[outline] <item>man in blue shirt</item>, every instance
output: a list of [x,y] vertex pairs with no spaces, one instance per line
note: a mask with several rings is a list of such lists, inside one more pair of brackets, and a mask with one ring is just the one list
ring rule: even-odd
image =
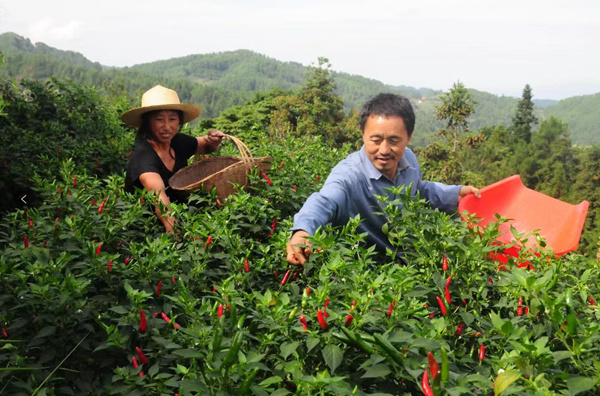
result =
[[368,232],[367,240],[381,251],[391,248],[389,240],[382,231],[382,227],[386,220],[382,214],[383,208],[376,198],[377,195],[392,195],[386,188],[412,184],[412,194],[416,196],[417,192],[435,208],[449,212],[457,209],[459,199],[472,192],[479,197],[481,192],[473,186],[449,185],[435,182],[423,181],[421,170],[415,155],[407,146],[411,138],[415,123],[415,115],[409,100],[399,95],[384,93],[374,97],[365,103],[361,111],[359,125],[363,135],[363,146],[360,151],[353,153],[334,167],[321,190],[311,195],[294,218],[293,234],[287,246],[287,260],[290,264],[301,265],[305,263],[312,252],[307,237],[314,234],[318,228],[330,223],[336,226],[346,224],[350,218],[360,215],[361,221],[357,232]]

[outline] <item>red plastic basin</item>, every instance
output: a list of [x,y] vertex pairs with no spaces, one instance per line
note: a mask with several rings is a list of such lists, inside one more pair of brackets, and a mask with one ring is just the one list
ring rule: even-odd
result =
[[[521,235],[535,231],[546,239],[546,247],[552,248],[555,255],[559,256],[577,249],[590,202],[584,201],[577,205],[572,205],[528,188],[524,186],[519,175],[515,175],[480,189],[482,198],[477,198],[471,194],[461,199],[458,207],[461,214],[465,211],[472,214],[481,219],[478,225],[485,226],[496,219],[497,214],[509,220],[499,227],[503,233],[499,239],[501,243],[507,244],[515,240],[509,228],[514,227]],[[532,234],[524,245],[528,247],[538,247],[538,242]]]

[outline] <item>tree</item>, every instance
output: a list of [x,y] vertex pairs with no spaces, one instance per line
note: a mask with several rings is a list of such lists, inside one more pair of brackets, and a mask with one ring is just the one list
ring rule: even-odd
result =
[[467,119],[470,115],[474,113],[474,107],[477,103],[463,84],[459,81],[453,85],[449,92],[441,95],[442,104],[436,107],[437,113],[436,115],[438,120],[446,122],[445,128],[442,128],[439,132],[441,136],[445,137],[448,141],[452,143],[452,152],[455,152],[459,141],[459,137],[469,131]]
[[334,92],[336,88],[333,75],[331,74],[329,60],[323,57],[318,57],[318,66],[311,66],[310,71],[301,87],[299,95],[300,102],[299,109],[300,117],[298,121],[297,130],[300,134],[319,134],[323,135],[325,139],[331,142],[338,141],[342,123],[344,119],[343,102],[341,98]]
[[524,88],[521,100],[519,102],[515,116],[512,119],[512,132],[517,141],[522,140],[528,143],[531,141],[531,131],[533,125],[537,124],[538,120],[533,113],[534,104],[532,101],[532,97],[533,97],[531,88],[528,83]]

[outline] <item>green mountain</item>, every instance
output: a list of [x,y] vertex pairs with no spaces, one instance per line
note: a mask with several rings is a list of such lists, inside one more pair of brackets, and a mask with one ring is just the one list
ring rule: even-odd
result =
[[[0,50],[5,54],[5,64],[0,69],[0,78],[19,78],[42,79],[52,77],[69,78],[77,83],[101,87],[112,94],[127,93],[135,104],[143,91],[156,84],[161,84],[177,90],[182,101],[197,103],[203,108],[203,117],[214,117],[227,108],[245,103],[257,93],[272,90],[293,90],[301,85],[309,68],[296,62],[282,62],[248,50],[243,50],[188,56],[142,64],[123,68],[111,68],[90,61],[77,52],[57,50],[42,43],[32,44],[30,40],[13,33],[0,34]],[[410,98],[415,106],[417,117],[415,144],[422,144],[431,139],[431,135],[442,125],[435,117],[439,96],[442,92],[426,88],[415,88],[403,85],[394,86],[360,76],[333,71],[338,95],[343,99],[345,110],[358,109],[365,100],[379,92],[395,92]],[[600,113],[595,111],[600,103],[600,94],[570,98],[560,101],[536,100],[536,115],[540,121],[555,116],[568,123],[571,129],[573,142],[580,145],[600,144],[600,135],[596,132],[600,121]],[[469,125],[473,131],[484,126],[509,125],[520,98],[499,96],[475,90],[470,91],[477,102],[475,113],[469,120]]]

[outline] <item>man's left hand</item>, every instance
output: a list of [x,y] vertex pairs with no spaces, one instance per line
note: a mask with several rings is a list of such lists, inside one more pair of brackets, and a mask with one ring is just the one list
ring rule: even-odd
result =
[[459,192],[459,200],[463,198],[465,196],[469,194],[474,194],[476,198],[481,198],[481,194],[479,189],[475,187],[464,185],[466,186],[462,186]]

